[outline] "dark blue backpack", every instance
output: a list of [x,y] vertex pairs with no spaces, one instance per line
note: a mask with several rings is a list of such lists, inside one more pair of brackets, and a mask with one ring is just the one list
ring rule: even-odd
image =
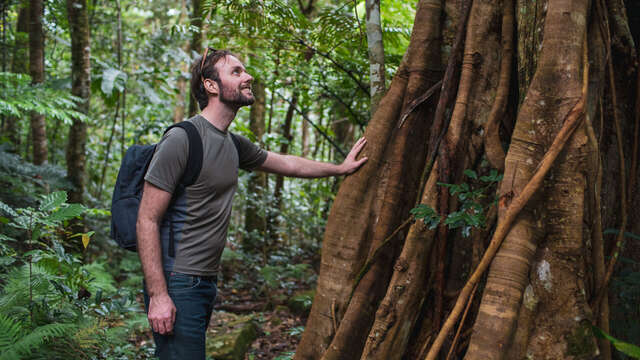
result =
[[[133,145],[127,151],[122,161],[117,178],[112,198],[111,213],[111,236],[120,247],[132,251],[137,251],[136,224],[144,182],[144,177],[154,153],[156,145]],[[193,184],[198,177],[201,170],[203,158],[203,149],[202,140],[196,128],[191,122],[184,121],[166,128],[165,133],[176,126],[185,130],[188,136],[189,151],[186,169],[174,194],[173,199],[188,186]],[[169,255],[174,256],[173,234],[170,234]],[[232,136],[235,145],[237,140]]]

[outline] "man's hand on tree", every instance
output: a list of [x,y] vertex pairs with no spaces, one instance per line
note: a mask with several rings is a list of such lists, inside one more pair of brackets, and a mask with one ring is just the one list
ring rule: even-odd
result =
[[340,166],[342,169],[342,174],[346,175],[351,174],[357,170],[360,166],[366,162],[368,158],[364,157],[356,161],[357,156],[366,144],[366,140],[363,136],[355,143],[347,156],[343,162]]
[[175,322],[176,309],[172,300],[167,293],[160,295],[151,296],[149,302],[148,319],[153,330],[153,331],[163,335],[167,335],[173,333],[173,326]]

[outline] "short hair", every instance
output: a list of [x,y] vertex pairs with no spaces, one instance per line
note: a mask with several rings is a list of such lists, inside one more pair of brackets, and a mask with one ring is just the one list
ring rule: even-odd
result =
[[202,55],[196,58],[191,67],[191,94],[196,99],[201,110],[205,108],[208,104],[208,95],[204,87],[203,80],[206,79],[211,79],[219,83],[219,75],[215,66],[219,61],[227,56],[234,56],[229,50],[216,50],[208,47],[208,51],[205,52],[206,58],[203,63]]

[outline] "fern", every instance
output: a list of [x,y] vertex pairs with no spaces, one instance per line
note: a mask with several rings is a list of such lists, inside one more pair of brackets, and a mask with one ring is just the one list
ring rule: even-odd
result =
[[22,322],[11,318],[0,313],[0,360],[22,359],[53,338],[60,337],[66,337],[66,335],[75,329],[75,325],[56,323],[43,325],[31,330]]
[[31,282],[30,279],[28,265],[12,269],[5,277],[6,282],[0,295],[0,313],[6,314],[9,313],[25,313],[30,301],[30,284],[34,302],[49,301],[55,302],[55,298],[58,297],[51,284],[51,281],[56,279],[57,277],[43,267],[33,264],[32,269]]

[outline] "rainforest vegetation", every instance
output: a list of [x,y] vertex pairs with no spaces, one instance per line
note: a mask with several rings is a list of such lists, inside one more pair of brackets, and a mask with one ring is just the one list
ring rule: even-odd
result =
[[305,180],[241,171],[219,281],[219,291],[206,340],[209,359],[343,359],[640,359],[640,169],[640,2],[632,0],[154,0],[0,0],[0,359],[153,359],[154,346],[142,299],[142,272],[137,254],[119,248],[110,237],[110,202],[120,163],[130,145],[158,143],[166,127],[200,112],[189,90],[190,65],[208,47],[233,51],[251,72],[256,103],[240,111],[229,129],[270,150],[339,164],[358,137],[365,136],[367,162],[357,173],[344,177]]

